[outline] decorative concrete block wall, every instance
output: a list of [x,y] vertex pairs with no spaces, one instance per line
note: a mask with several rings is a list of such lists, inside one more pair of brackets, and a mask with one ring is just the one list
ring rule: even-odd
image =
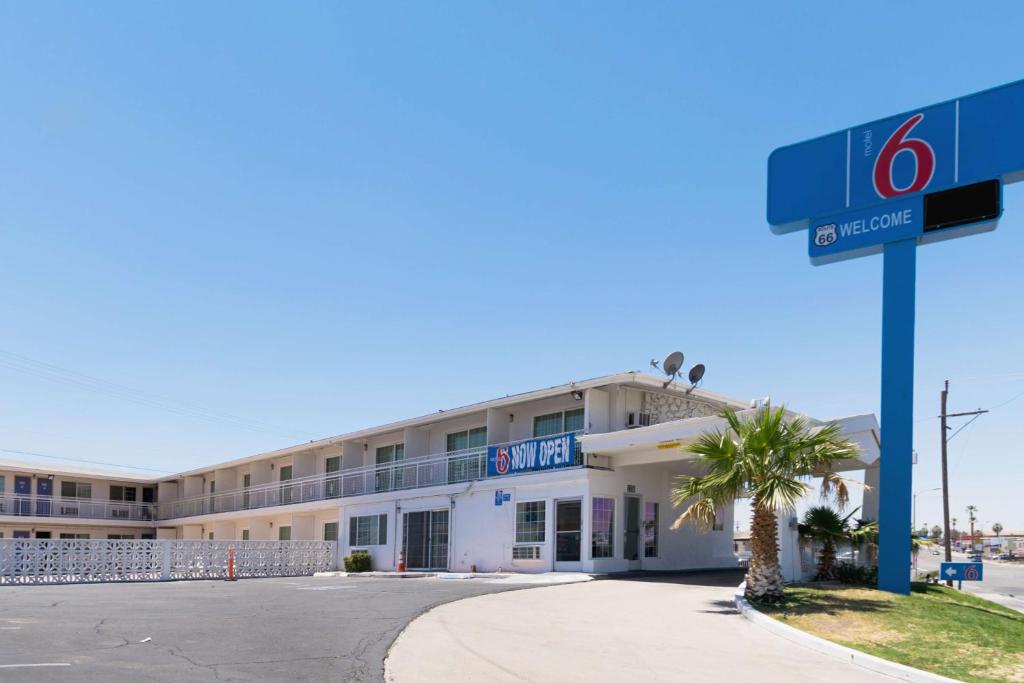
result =
[[642,411],[651,415],[653,424],[689,418],[713,416],[716,412],[715,408],[703,402],[682,397],[650,392],[645,392],[643,398]]

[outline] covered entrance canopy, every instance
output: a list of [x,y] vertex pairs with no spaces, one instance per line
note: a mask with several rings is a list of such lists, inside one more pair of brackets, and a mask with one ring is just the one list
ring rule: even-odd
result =
[[[670,421],[650,426],[605,433],[583,435],[578,438],[584,453],[608,457],[612,467],[666,462],[693,459],[681,447],[693,442],[703,432],[716,429],[724,430],[727,425],[725,419],[718,416],[709,416]],[[840,425],[844,436],[860,448],[861,454],[858,458],[845,464],[841,470],[862,470],[876,465],[879,458],[879,426],[874,414],[865,414],[823,421],[805,416],[811,426],[823,426],[833,422]],[[741,420],[753,416],[758,410],[753,408],[736,412]],[[787,413],[793,417],[798,417],[797,413]]]

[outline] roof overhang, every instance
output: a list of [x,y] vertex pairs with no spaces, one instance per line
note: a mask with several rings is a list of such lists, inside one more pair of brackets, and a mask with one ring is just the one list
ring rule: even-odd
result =
[[[726,420],[719,416],[709,416],[671,421],[646,427],[607,433],[583,435],[579,438],[583,451],[590,454],[612,457],[616,465],[644,464],[692,459],[694,456],[682,451],[682,447],[694,441],[704,432],[717,429],[725,431],[727,425]],[[864,414],[829,420],[819,420],[804,416],[814,428],[834,423],[839,425],[845,438],[859,447],[860,455],[855,460],[839,468],[841,470],[857,470],[872,466],[879,460],[879,426],[874,414]],[[737,410],[737,415],[741,420],[751,418],[758,409]],[[798,414],[788,413],[792,417]]]

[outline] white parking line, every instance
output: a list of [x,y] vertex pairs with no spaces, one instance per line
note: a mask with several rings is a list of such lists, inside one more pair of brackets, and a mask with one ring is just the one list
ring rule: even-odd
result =
[[0,665],[0,669],[23,668],[52,667],[57,667],[70,666],[70,663],[29,663],[27,664],[10,664]]

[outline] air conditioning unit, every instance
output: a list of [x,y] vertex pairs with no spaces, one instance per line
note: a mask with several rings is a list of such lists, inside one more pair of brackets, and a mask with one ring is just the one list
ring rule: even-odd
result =
[[512,560],[537,560],[541,559],[541,546],[531,545],[533,546],[513,546],[512,551]]
[[626,428],[631,429],[650,426],[653,422],[651,414],[642,412],[631,412],[633,411],[627,413],[627,421]]
[[60,514],[63,516],[79,516],[79,507],[61,506],[60,509]]

